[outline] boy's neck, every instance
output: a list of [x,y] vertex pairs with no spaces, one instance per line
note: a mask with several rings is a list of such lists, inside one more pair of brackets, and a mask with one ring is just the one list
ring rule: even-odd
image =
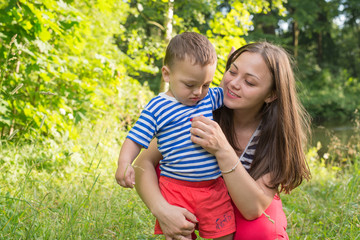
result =
[[174,96],[171,91],[172,90],[169,90],[164,93],[169,96],[174,97]]

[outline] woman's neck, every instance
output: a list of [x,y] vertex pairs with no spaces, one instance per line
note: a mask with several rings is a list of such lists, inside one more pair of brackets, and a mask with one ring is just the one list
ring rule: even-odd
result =
[[252,136],[256,130],[260,123],[261,119],[259,116],[259,114],[255,114],[255,112],[244,111],[238,110],[234,110],[233,115],[234,130],[237,144],[240,150],[236,151],[238,156],[240,157],[242,153],[245,149],[251,139]]
[[260,116],[258,111],[250,111],[234,110],[233,114],[233,119],[235,128],[240,129],[244,129],[255,130],[258,126],[261,120]]

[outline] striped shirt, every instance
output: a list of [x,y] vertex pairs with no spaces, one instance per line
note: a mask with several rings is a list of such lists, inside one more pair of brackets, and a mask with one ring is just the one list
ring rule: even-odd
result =
[[204,181],[218,178],[221,174],[215,157],[200,146],[192,142],[190,139],[191,118],[202,115],[211,119],[213,119],[212,111],[223,105],[223,92],[222,88],[210,88],[206,96],[194,106],[183,105],[174,98],[167,95],[165,93],[161,93],[147,104],[134,126],[126,137],[147,148],[153,137],[156,136],[158,143],[158,148],[164,158],[160,162],[161,175],[180,180],[191,181]]
[[261,129],[261,124],[259,124],[259,125],[253,134],[251,138],[243,152],[241,156],[240,155],[240,160],[242,164],[247,171],[249,171],[253,160],[255,155],[256,148],[259,140]]

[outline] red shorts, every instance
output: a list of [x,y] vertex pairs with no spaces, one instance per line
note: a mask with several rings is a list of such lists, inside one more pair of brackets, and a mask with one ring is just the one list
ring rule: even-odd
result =
[[[204,238],[216,238],[228,235],[235,232],[235,221],[234,210],[223,179],[222,176],[214,180],[195,182],[191,182],[173,179],[164,176],[160,176],[159,185],[161,192],[164,197],[170,204],[185,208],[196,216],[198,220],[198,225],[199,235]],[[155,230],[155,234],[162,234],[158,221],[156,221]]]

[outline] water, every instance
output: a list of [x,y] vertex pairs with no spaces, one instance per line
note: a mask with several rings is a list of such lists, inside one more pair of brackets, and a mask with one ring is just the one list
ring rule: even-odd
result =
[[312,133],[311,146],[316,146],[318,142],[320,142],[322,147],[318,152],[321,155],[326,152],[331,141],[331,138],[335,136],[339,139],[342,144],[346,144],[352,135],[356,134],[354,124],[350,122],[342,123],[331,122],[327,122],[320,125],[314,125],[312,128]]

